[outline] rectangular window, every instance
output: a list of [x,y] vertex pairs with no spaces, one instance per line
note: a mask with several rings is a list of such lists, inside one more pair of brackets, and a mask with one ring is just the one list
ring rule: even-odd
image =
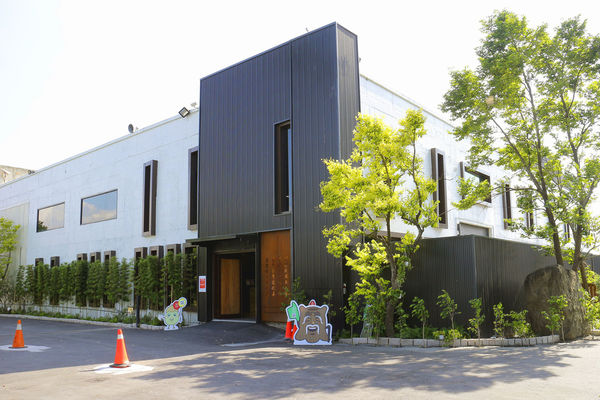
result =
[[437,188],[433,195],[433,200],[439,202],[437,206],[437,214],[439,218],[439,228],[448,228],[447,209],[447,198],[446,191],[445,170],[444,153],[435,148],[431,148],[432,174],[432,178],[437,184]]
[[570,229],[569,225],[565,223],[564,225],[563,223],[563,237],[565,241],[569,241],[571,237],[570,230]]
[[111,259],[116,257],[116,251],[112,250],[110,251],[104,251],[103,256],[104,254],[104,261],[105,263],[109,263]]
[[44,263],[44,259],[42,258],[35,258],[34,265],[36,266],[45,264]]
[[149,251],[149,255],[152,256],[157,257],[160,259],[162,259],[164,255],[164,248],[162,245],[158,245],[156,246],[150,246]]
[[77,261],[87,261],[88,256],[87,255],[86,253],[80,253],[78,254],[77,255]]
[[107,220],[116,219],[117,217],[117,190],[104,193],[81,199],[81,217],[80,221],[81,225],[99,222]]
[[143,172],[144,172],[143,176],[144,184],[143,191],[144,195],[143,200],[143,236],[152,236],[156,234],[156,198],[157,190],[156,186],[157,182],[157,162],[155,159],[144,164]]
[[148,257],[147,256],[147,251],[148,251],[147,247],[138,247],[140,248],[135,248],[134,253],[134,259],[136,260],[140,259]]
[[188,212],[188,230],[197,230],[197,221],[198,215],[197,211],[198,201],[198,147],[194,147],[188,151],[188,171],[189,181]]
[[50,267],[56,267],[60,265],[60,257],[58,256],[52,256],[54,257],[50,257]]
[[504,229],[509,229],[510,223],[506,220],[512,220],[512,208],[510,191],[510,187],[508,184],[504,184],[504,189],[502,193],[503,209]]
[[102,260],[101,259],[101,255],[100,252],[91,252],[89,258],[90,263],[91,263]]
[[[463,162],[460,162],[460,167],[461,177],[464,179],[474,179],[476,184],[485,181],[487,181],[489,185],[491,183],[490,176],[482,172],[471,169],[465,166]],[[490,205],[491,205],[492,201],[491,197],[491,193],[486,199],[482,200]]]
[[534,213],[532,212],[525,212],[525,221],[526,229],[532,230],[535,226],[534,221]]
[[274,159],[275,163],[274,168],[275,192],[275,214],[281,214],[291,211],[291,187],[292,181],[291,177],[292,169],[292,153],[291,126],[289,121],[275,125],[274,152]]
[[38,209],[37,214],[37,226],[36,231],[41,232],[54,229],[63,228],[64,226],[64,222],[65,202],[40,209]]

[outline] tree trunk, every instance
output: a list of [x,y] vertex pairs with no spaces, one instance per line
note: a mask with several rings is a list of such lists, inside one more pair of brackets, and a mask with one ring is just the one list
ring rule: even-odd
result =
[[546,214],[548,218],[548,224],[552,227],[553,231],[552,237],[553,247],[555,258],[557,265],[564,266],[564,262],[562,254],[562,249],[560,241],[560,237],[558,233],[558,228],[556,224],[556,221],[553,214],[551,209],[546,208]]

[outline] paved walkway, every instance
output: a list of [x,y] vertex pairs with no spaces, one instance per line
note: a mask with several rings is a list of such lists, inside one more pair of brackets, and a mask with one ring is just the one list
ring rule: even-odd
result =
[[[25,344],[50,347],[42,352],[0,351],[0,399],[60,399],[98,398],[159,399],[192,398],[225,399],[305,398],[382,399],[600,399],[600,340],[578,341],[573,343],[523,348],[460,348],[454,349],[390,348],[344,345],[325,347],[294,347],[280,340],[281,332],[265,326],[252,324],[212,323],[172,332],[125,329],[124,333],[129,358],[137,367],[122,374],[101,373],[96,368],[113,361],[116,342],[116,329],[49,321],[23,320]],[[0,318],[0,345],[11,343],[17,319]],[[245,346],[243,342],[264,342]]]

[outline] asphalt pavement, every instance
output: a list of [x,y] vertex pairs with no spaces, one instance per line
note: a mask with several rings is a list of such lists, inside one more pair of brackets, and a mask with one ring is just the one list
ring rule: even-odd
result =
[[133,367],[121,370],[105,367],[114,360],[117,328],[52,321],[22,320],[25,344],[39,351],[7,350],[1,347],[12,343],[17,320],[12,317],[0,317],[0,399],[176,399],[198,397],[212,399],[322,398],[371,399],[599,399],[600,340],[582,340],[564,344],[517,348],[404,348],[342,345],[324,346],[293,346],[283,341],[283,331],[259,324],[215,322],[173,331],[123,330],[128,355]]

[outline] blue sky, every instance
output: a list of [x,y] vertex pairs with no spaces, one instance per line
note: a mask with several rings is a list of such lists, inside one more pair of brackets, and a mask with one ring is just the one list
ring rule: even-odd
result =
[[552,27],[565,18],[579,14],[588,19],[588,31],[600,34],[600,7],[591,1],[430,1],[426,2],[386,1],[228,1],[218,2],[192,1],[60,1],[0,0],[0,164],[38,169],[126,134],[129,123],[142,127],[175,115],[180,108],[198,100],[200,78],[247,57],[335,20],[358,35],[361,72],[378,82],[417,101],[428,109],[435,110],[448,86],[448,71],[475,63],[474,49],[481,38],[479,21],[498,9],[507,8],[528,17],[535,24],[546,22]]

